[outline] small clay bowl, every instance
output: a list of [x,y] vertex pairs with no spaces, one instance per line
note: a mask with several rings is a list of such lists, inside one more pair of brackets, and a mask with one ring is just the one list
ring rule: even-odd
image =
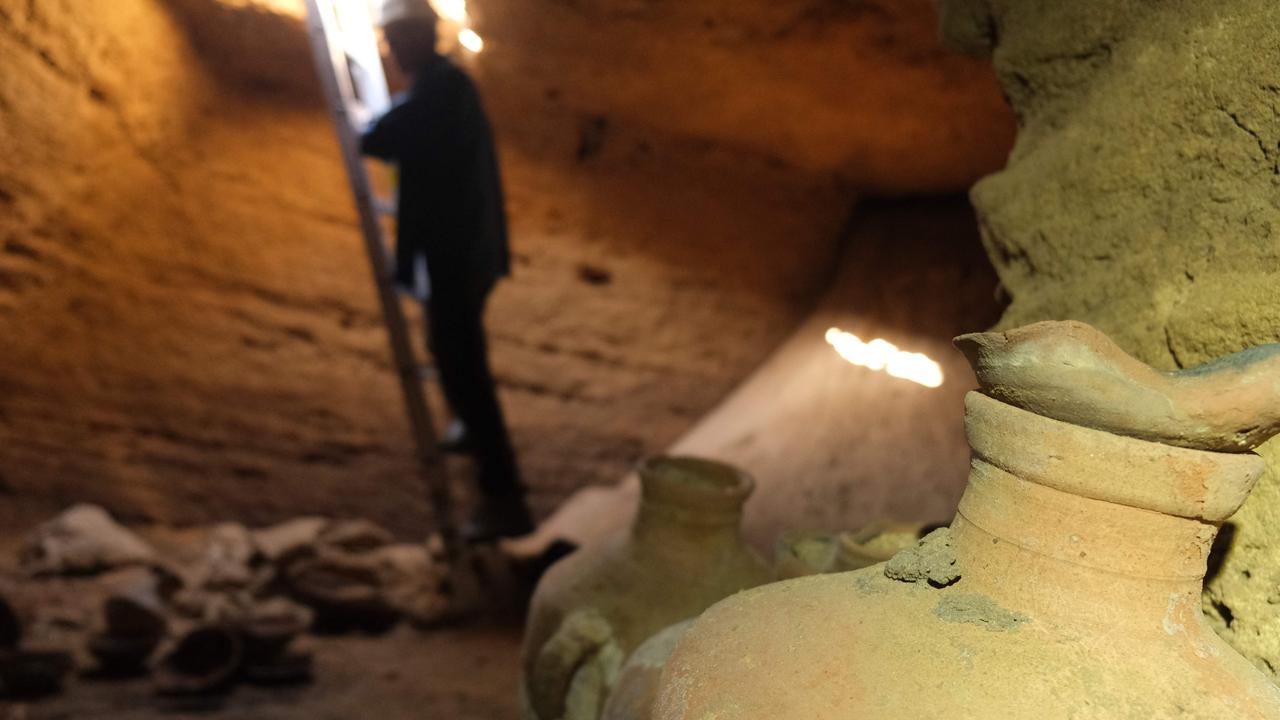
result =
[[53,694],[61,690],[64,680],[73,668],[73,660],[70,653],[60,650],[17,650],[0,653],[0,678],[6,695],[17,697],[38,697]]
[[239,633],[221,625],[211,625],[194,629],[182,637],[178,642],[161,660],[155,669],[155,690],[162,695],[197,695],[221,692],[229,688],[240,669],[243,661],[243,643]]
[[309,609],[299,606],[289,608],[273,609],[259,615],[252,615],[243,622],[242,626],[246,664],[258,664],[270,661],[279,656],[293,639],[305,632],[311,627],[314,615]]
[[104,634],[91,636],[87,644],[88,650],[97,661],[99,673],[111,677],[127,677],[141,674],[146,671],[146,663],[159,644],[159,637],[120,637]]
[[293,598],[315,611],[314,630],[323,633],[337,633],[357,629],[376,634],[387,631],[399,621],[401,614],[389,606],[381,591],[381,579],[374,568],[356,561],[331,558],[314,558],[296,563],[288,569],[288,581]]

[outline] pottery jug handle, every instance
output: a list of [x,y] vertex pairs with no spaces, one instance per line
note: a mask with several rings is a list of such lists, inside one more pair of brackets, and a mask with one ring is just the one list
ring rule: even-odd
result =
[[529,686],[531,707],[538,720],[579,720],[597,717],[622,666],[623,656],[611,625],[599,612],[593,609],[580,609],[568,615],[539,651],[534,661]]

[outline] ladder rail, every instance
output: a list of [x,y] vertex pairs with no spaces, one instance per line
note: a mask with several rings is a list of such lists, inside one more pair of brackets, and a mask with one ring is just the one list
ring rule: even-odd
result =
[[446,459],[438,445],[437,428],[429,407],[412,344],[405,313],[394,285],[390,258],[373,190],[359,146],[359,139],[350,120],[354,89],[348,77],[338,77],[337,62],[348,63],[347,53],[332,43],[320,0],[307,0],[308,30],[321,84],[335,128],[358,214],[365,249],[371,265],[380,307],[388,332],[388,338],[415,445],[419,469],[426,488],[446,554],[451,561],[461,558],[460,537],[454,518],[452,488]]

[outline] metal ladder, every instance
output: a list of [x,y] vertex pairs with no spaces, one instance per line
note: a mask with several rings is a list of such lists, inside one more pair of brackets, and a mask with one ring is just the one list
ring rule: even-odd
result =
[[449,469],[438,443],[437,427],[427,401],[423,380],[432,375],[417,362],[404,312],[395,288],[388,245],[380,218],[379,207],[389,208],[390,203],[379,203],[358,145],[357,122],[379,114],[390,106],[389,92],[366,0],[307,0],[308,29],[321,86],[334,124],[354,198],[397,373],[416,448],[419,469],[451,569],[454,604],[461,602],[474,583],[468,582],[467,559],[455,520]]

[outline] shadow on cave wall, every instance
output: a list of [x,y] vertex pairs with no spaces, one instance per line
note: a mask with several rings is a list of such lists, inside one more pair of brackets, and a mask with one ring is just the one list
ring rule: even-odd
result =
[[202,60],[216,77],[244,91],[256,93],[270,93],[277,99],[301,102],[316,102],[320,92],[304,18],[253,2],[238,4],[209,0],[157,0],[164,5],[187,34]]

